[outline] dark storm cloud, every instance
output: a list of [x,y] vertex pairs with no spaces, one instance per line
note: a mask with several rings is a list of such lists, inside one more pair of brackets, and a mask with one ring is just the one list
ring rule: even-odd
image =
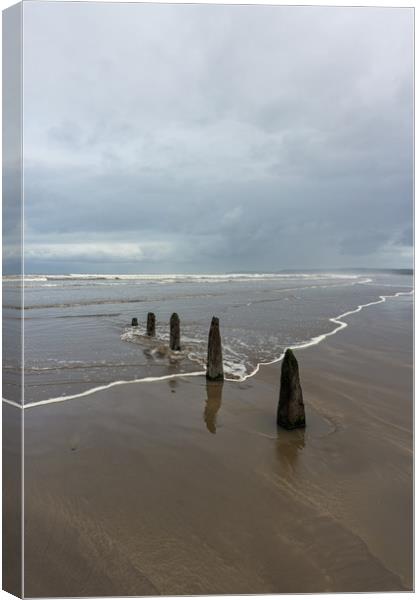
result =
[[34,2],[25,5],[25,193],[27,268],[34,270],[206,271],[355,266],[407,266],[412,253],[412,83],[413,18],[411,9],[330,8],[51,3]]

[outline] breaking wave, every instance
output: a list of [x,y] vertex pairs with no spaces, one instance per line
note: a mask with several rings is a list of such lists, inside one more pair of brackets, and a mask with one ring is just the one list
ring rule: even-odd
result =
[[14,275],[9,275],[3,276],[3,282],[19,284],[24,283],[35,283],[44,284],[54,282],[102,282],[110,283],[114,282],[163,283],[215,283],[232,282],[236,281],[243,282],[252,281],[295,280],[316,279],[322,280],[335,279],[357,279],[359,276],[355,274],[327,272],[326,273],[310,272],[305,273],[237,273],[215,274],[127,274],[123,275],[109,274],[72,274],[50,275],[43,274],[22,276]]

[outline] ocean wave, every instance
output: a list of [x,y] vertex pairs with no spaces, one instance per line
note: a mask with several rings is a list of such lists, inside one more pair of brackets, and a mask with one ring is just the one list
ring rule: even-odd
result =
[[149,283],[153,282],[160,283],[220,283],[256,281],[297,280],[313,279],[318,280],[341,279],[348,280],[357,279],[360,275],[347,273],[327,272],[323,273],[313,272],[298,272],[294,273],[238,273],[216,274],[103,274],[60,274],[56,275],[40,274],[21,276],[3,276],[3,282],[16,284],[35,283],[41,284],[45,287],[59,286],[59,282],[80,282],[131,283],[135,282],[142,283]]

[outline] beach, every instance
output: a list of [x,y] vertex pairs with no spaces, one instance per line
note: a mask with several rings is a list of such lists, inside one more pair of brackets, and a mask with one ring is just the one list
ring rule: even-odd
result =
[[15,596],[34,599],[394,592],[413,592],[414,518],[414,12],[413,7],[266,4],[111,1],[50,2],[35,0],[3,8],[3,248],[2,289],[3,589]]
[[167,380],[120,385],[71,400],[31,407],[24,410],[25,434],[24,496],[25,500],[25,595],[29,597],[54,596],[225,594],[320,592],[395,591],[412,590],[412,471],[413,465],[412,296],[399,296],[345,317],[348,326],[319,344],[295,351],[299,363],[308,427],[290,432],[276,428],[276,416],[281,362],[265,366],[246,381],[207,385],[204,376],[171,378]]

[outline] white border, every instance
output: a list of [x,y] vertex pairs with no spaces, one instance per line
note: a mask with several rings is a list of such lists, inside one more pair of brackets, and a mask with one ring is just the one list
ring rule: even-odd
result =
[[[228,3],[221,0],[195,0],[199,4],[249,4],[262,5],[267,4],[274,5],[305,6],[315,5],[320,6],[340,6],[344,7],[348,6],[361,7],[383,7],[414,8],[414,0],[410,2],[399,0],[383,0],[380,2],[360,2],[356,1],[346,2],[339,0],[332,2],[321,0],[317,2],[312,2],[305,0],[291,0],[284,2],[273,0],[255,0],[252,2],[246,2],[243,0],[230,0]],[[10,0],[0,0],[0,8],[2,10],[17,3]],[[258,595],[253,596],[261,600],[272,598],[278,598],[279,596],[275,595]],[[0,600],[14,598],[9,594],[0,590]],[[368,593],[362,596],[368,600],[377,598],[379,594],[372,594]],[[395,598],[401,596],[401,593],[387,593],[386,598]],[[103,2],[131,2],[135,0],[100,0]],[[185,3],[181,0],[165,0],[168,4]],[[340,599],[345,598],[349,594],[334,594],[334,598]],[[418,562],[417,553],[415,553],[415,575],[418,571]],[[331,594],[316,594],[317,598],[328,598]],[[285,594],[279,597],[286,599],[286,600],[295,596]],[[415,154],[415,175],[417,172],[418,160]],[[418,354],[416,351],[415,356],[415,366],[418,367]],[[415,213],[415,224],[417,230],[418,217]],[[153,0],[142,0],[146,3],[153,3]],[[416,44],[415,55],[417,65],[417,45]],[[242,596],[230,596],[230,598],[238,599]],[[417,133],[417,120],[415,123],[415,133]],[[416,86],[416,108],[417,106],[417,84]],[[417,509],[417,498],[415,498],[415,509]],[[415,521],[415,535],[417,532],[417,524]],[[415,415],[415,425],[417,425],[417,415]],[[417,336],[415,336],[415,345],[417,342]],[[117,598],[121,597],[108,597],[110,599]],[[0,193],[1,191],[1,177],[0,179]],[[52,2],[60,0],[48,0]],[[0,475],[1,473],[1,462],[0,464]],[[0,548],[0,559],[1,557],[1,546]],[[0,225],[1,223],[1,213],[0,215]],[[164,596],[161,598],[170,598]],[[120,600],[124,600],[123,596]]]

